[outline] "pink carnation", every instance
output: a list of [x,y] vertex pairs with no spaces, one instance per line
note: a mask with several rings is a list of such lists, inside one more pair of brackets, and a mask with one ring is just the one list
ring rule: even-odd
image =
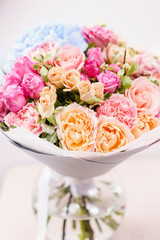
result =
[[4,121],[4,117],[5,117],[8,111],[8,110],[5,104],[2,96],[3,94],[3,90],[4,89],[0,88],[0,122],[3,122]]
[[110,71],[106,71],[105,73],[102,73],[98,75],[97,80],[102,83],[104,84],[104,92],[107,93],[105,92],[109,93],[113,93],[115,92],[117,88],[119,88],[121,84],[120,80],[116,74]]
[[120,94],[113,94],[110,99],[105,101],[104,104],[97,108],[97,117],[101,116],[99,115],[104,115],[108,117],[113,117],[117,118],[120,122],[125,124],[131,129],[133,128],[136,122],[137,118],[137,110],[135,105],[132,101],[132,100],[126,98],[124,95]]
[[45,85],[44,81],[43,80],[39,75],[32,73],[26,73],[24,76],[22,86],[22,88],[24,92],[25,96],[33,99],[37,98],[37,100],[40,96],[40,92],[42,92],[42,90]]
[[89,82],[89,78],[87,77],[88,76],[82,73],[80,73],[80,81],[87,81],[88,80]]
[[3,99],[6,106],[9,110],[13,112],[17,112],[22,109],[24,105],[26,105],[27,100],[26,99],[23,92],[21,87],[15,84],[16,85],[9,85],[3,93]]
[[94,60],[89,60],[89,59],[85,61],[84,68],[86,75],[91,78],[96,78],[97,76],[98,75],[99,75],[101,70],[100,69],[100,65]]
[[16,84],[21,85],[22,81],[21,77],[18,75],[19,74],[14,71],[11,71],[11,72],[4,76],[3,88],[6,89],[9,85],[13,85]]
[[90,28],[86,27],[85,26],[82,30],[82,34],[83,32],[84,37],[88,43],[95,43],[97,47],[104,48],[108,43],[112,43],[117,44],[118,40],[118,38],[116,34],[111,30],[107,30],[103,27],[99,26],[94,26]]
[[105,61],[100,48],[90,48],[87,53],[89,61],[90,60],[94,60],[101,66]]
[[11,126],[19,127],[23,127],[27,129],[37,135],[40,135],[42,132],[42,128],[40,123],[37,123],[38,119],[39,121],[39,116],[35,108],[33,103],[28,103],[24,108],[17,113],[10,112],[5,118],[5,124],[8,126],[13,125]]
[[[115,70],[112,70],[117,74],[120,69],[121,71],[121,69],[118,65],[114,64],[110,64],[110,66],[109,64],[107,68],[110,67],[111,67]],[[111,69],[110,71],[112,71]]]

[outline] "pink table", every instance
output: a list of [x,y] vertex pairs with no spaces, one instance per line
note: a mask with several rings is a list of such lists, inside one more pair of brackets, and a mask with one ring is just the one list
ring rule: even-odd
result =
[[[112,239],[113,240],[160,240],[160,159],[150,159],[142,160],[134,158],[119,165],[116,170],[121,178],[125,187],[127,199],[127,210],[122,224]],[[2,192],[0,200],[0,240],[34,240],[36,233],[36,221],[32,211],[32,193],[35,182],[42,168],[42,164],[35,164],[19,166],[10,169],[6,174],[2,189]]]

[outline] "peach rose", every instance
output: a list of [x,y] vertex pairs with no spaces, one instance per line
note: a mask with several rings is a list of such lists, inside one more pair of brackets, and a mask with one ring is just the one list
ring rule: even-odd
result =
[[78,87],[77,85],[80,94],[80,98],[81,100],[86,102],[90,101],[94,98],[95,94],[95,91],[93,86],[89,80],[85,80],[87,81],[81,81],[78,83]]
[[49,71],[47,77],[49,81],[48,83],[47,81],[47,85],[52,86],[52,85],[56,87],[58,89],[63,87],[63,83],[62,85],[61,80],[62,75],[66,72],[65,71],[63,68],[59,67],[52,67]]
[[108,117],[101,115],[99,119],[97,130],[96,143],[96,152],[106,153],[107,152],[111,152],[123,146],[124,146],[131,141],[134,140],[134,137],[130,131],[128,127],[121,123],[116,119],[111,117]]
[[58,60],[54,61],[55,66],[59,66],[63,68],[67,71],[73,69],[81,70],[83,66],[84,63],[83,62],[85,58],[85,56],[83,52],[82,52],[80,48],[70,45],[64,45],[61,49],[61,51],[58,57],[59,57],[60,60]]
[[73,90],[77,90],[77,85],[80,81],[80,76],[81,78],[79,71],[77,70],[73,69],[71,70],[70,70],[64,73],[61,78],[61,82],[66,89],[66,91],[69,90],[67,91]]
[[40,93],[40,96],[38,108],[39,112],[42,117],[42,119],[47,118],[49,118],[53,113],[55,109],[54,105],[56,101],[57,97],[56,90],[57,89],[53,86],[50,88],[46,86],[45,88],[44,86],[42,93]]
[[127,98],[132,99],[132,100],[136,105],[138,114],[144,114],[150,116],[155,116],[158,112],[160,108],[160,92],[157,86],[148,79],[149,78],[144,77],[140,77],[134,80],[130,89],[126,90],[125,94]]
[[137,124],[131,131],[132,133],[136,139],[142,135],[143,134],[159,126],[160,126],[160,120],[158,118],[154,117],[149,117],[145,115],[140,115],[139,117],[138,115],[138,120]]
[[98,98],[103,99],[104,93],[104,84],[100,82],[96,82],[91,84],[93,85],[95,92],[95,96]]
[[58,126],[58,131],[57,129],[59,139],[61,140],[62,146],[66,149],[73,151],[94,151],[94,147],[96,134],[97,124],[97,119],[94,111],[89,109],[85,107],[83,107],[75,103],[73,103],[63,108],[60,112],[55,115]]

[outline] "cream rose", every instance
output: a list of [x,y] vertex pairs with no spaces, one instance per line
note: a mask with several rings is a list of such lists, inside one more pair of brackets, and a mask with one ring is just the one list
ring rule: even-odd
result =
[[64,108],[57,114],[55,116],[58,126],[58,136],[61,141],[63,148],[66,149],[73,151],[93,151],[95,142],[97,123],[97,119],[95,115],[95,112],[85,107],[83,107],[75,103],[73,103]]
[[80,99],[83,101],[87,102],[92,100],[95,95],[95,91],[93,86],[89,80],[83,81],[83,80],[79,82],[77,86],[80,94]]
[[150,116],[155,116],[158,112],[160,108],[160,92],[158,87],[147,78],[145,77],[140,77],[134,80],[130,89],[126,90],[125,94],[127,98],[132,99],[132,100],[136,105],[138,114],[144,114]]
[[104,84],[100,82],[96,82],[91,84],[93,85],[95,92],[95,96],[98,98],[103,99],[104,93]]
[[134,140],[134,137],[130,131],[128,127],[118,121],[117,119],[109,117],[104,116],[100,115],[97,129],[96,144],[96,152],[106,153],[107,152],[111,152],[123,146],[124,146],[131,141]]
[[49,118],[53,113],[55,109],[55,107],[54,106],[57,98],[56,89],[53,85],[51,88],[47,87],[44,87],[42,93],[39,95],[41,96],[39,100],[38,108],[39,112],[42,117],[42,119],[47,118]]
[[52,67],[49,71],[47,77],[49,81],[48,83],[47,81],[47,85],[52,86],[52,85],[56,87],[58,89],[63,87],[63,83],[62,85],[61,80],[62,75],[66,72],[65,71],[62,67]]
[[160,126],[160,120],[158,118],[154,117],[149,117],[145,115],[140,115],[139,117],[138,115],[138,120],[137,124],[131,131],[132,133],[136,139],[142,135],[143,134],[159,126]]
[[64,90],[77,90],[77,85],[80,81],[80,74],[78,70],[77,70],[74,69],[70,70],[64,73],[61,78],[61,82],[66,89]]

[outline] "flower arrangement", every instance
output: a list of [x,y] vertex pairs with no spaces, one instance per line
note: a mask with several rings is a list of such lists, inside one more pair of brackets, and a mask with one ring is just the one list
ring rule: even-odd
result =
[[[82,28],[75,26],[65,26],[62,24],[52,24],[34,29],[17,41],[14,49],[15,55],[21,55],[16,58],[11,71],[4,76],[3,86],[0,89],[0,117],[1,127],[6,130],[15,127],[24,127],[31,131],[38,136],[47,140],[59,147],[73,151],[94,151],[103,153],[112,151],[125,145],[142,134],[160,125],[159,115],[160,107],[160,91],[159,87],[160,79],[160,60],[156,57],[147,52],[141,52],[128,46],[127,43],[121,41],[117,34],[103,26],[84,27]],[[147,128],[143,131],[136,132],[145,125],[147,121],[155,122],[152,126]],[[32,37],[36,31],[36,39],[33,41]],[[23,48],[21,45],[22,39],[24,41]]]
[[[60,206],[59,211],[65,212],[63,224],[62,240],[65,240],[67,216],[72,216],[74,229],[78,220],[80,224],[80,233],[77,238],[83,240],[97,238],[90,222],[91,218],[95,220],[97,228],[102,232],[101,222],[115,230],[118,226],[117,215],[122,216],[124,211],[124,205],[118,208],[114,201],[119,196],[115,190],[109,189],[112,195],[111,205],[104,206],[104,202],[108,204],[108,196],[103,199],[103,190],[92,181],[93,177],[103,174],[131,155],[141,150],[160,139],[158,130],[155,138],[153,133],[154,129],[160,126],[160,61],[158,57],[150,53],[131,47],[116,34],[105,26],[81,27],[69,24],[48,23],[36,27],[24,33],[15,43],[11,58],[12,66],[10,71],[4,75],[3,84],[0,88],[0,127],[15,144],[39,160],[63,176],[68,176],[72,178],[65,180],[54,188],[54,193],[48,199],[56,199],[55,210]],[[43,215],[46,219],[41,221],[43,213],[47,212],[48,190],[50,178],[50,173],[45,174],[41,179],[40,194],[40,205],[38,209],[40,226],[37,240],[45,238],[45,223],[47,223],[47,214]],[[149,132],[152,139],[149,144],[143,136]],[[129,151],[123,147],[133,145],[137,146]],[[98,209],[97,214],[92,214],[92,207]],[[103,213],[99,215],[100,205],[103,205]],[[72,204],[77,211],[72,215]],[[8,135],[16,129],[15,136]],[[114,208],[109,215],[108,211],[115,204]],[[17,130],[24,128],[22,132]],[[110,185],[108,182],[102,184]],[[49,222],[51,215],[48,215]],[[140,144],[144,139],[144,144]]]

